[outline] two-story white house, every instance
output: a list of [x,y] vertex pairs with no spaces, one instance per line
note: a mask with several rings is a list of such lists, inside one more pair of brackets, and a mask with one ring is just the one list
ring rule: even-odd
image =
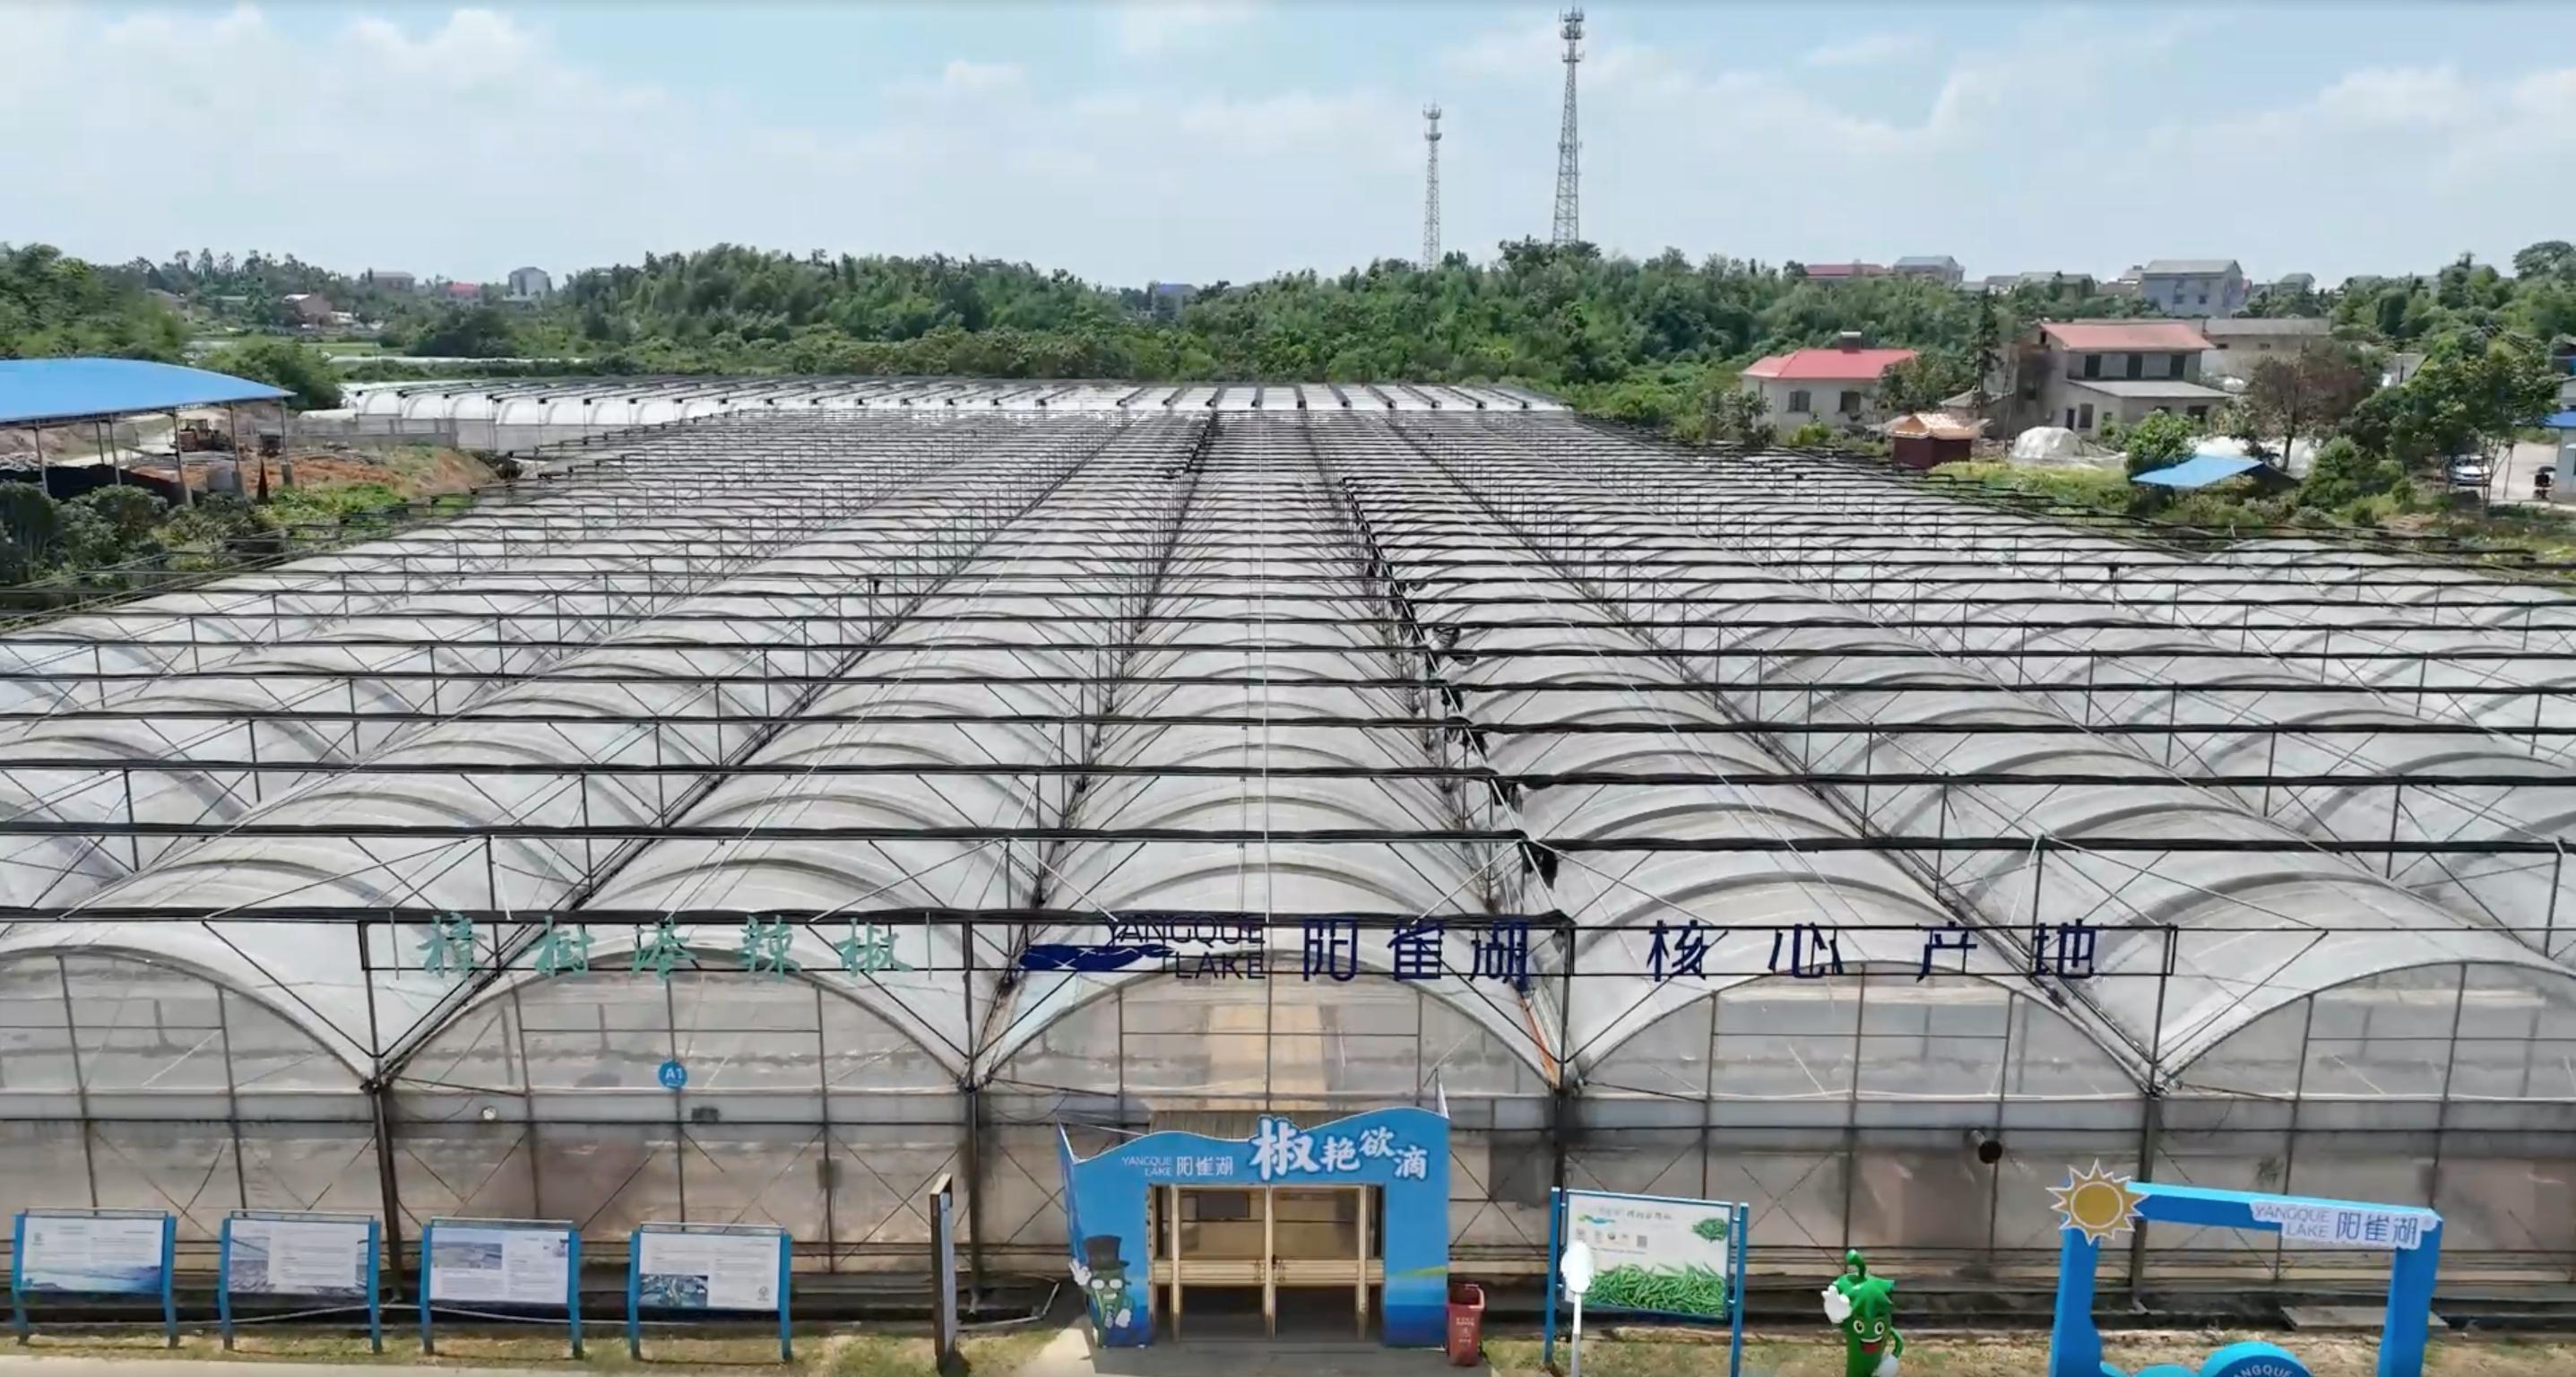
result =
[[2204,379],[2249,378],[2256,363],[2272,355],[2294,356],[2312,344],[2331,339],[2330,322],[2320,318],[2300,317],[2213,318],[2192,322],[2213,345],[2201,362]]
[[2248,299],[2248,281],[2236,260],[2153,260],[2138,270],[2141,297],[2167,315],[2178,317],[2231,317],[2243,309]]
[[1866,426],[1884,420],[1877,399],[1878,383],[1888,369],[1917,357],[1913,349],[1868,347],[1859,332],[1845,332],[1832,347],[1804,348],[1759,360],[1742,371],[1740,386],[1765,398],[1769,423],[1782,431],[1817,421],[1839,426]]
[[2061,426],[2085,435],[2097,434],[2104,420],[2115,420],[2124,426],[2160,409],[2204,422],[2229,394],[2201,382],[2203,358],[2212,348],[2209,339],[2191,325],[2177,320],[2057,321],[2040,325],[2038,340],[2027,345],[2023,375],[2025,404],[2036,403],[2031,424]]

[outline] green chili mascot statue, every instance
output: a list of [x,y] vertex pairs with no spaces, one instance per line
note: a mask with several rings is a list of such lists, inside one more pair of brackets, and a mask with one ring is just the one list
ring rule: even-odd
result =
[[1822,1292],[1826,1316],[1841,1334],[1845,1347],[1845,1377],[1896,1377],[1905,1342],[1894,1326],[1893,1279],[1870,1277],[1863,1254],[1854,1249],[1846,1254],[1844,1273]]

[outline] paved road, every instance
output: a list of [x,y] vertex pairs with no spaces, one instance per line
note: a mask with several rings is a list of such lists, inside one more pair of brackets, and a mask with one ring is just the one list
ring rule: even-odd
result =
[[1094,1349],[1087,1326],[1076,1325],[1063,1331],[1018,1372],[1017,1377],[1205,1377],[1216,1372],[1228,1377],[1422,1377],[1468,1370],[1449,1367],[1439,1350],[1403,1350],[1350,1342],[1245,1339],[1163,1343],[1144,1348]]

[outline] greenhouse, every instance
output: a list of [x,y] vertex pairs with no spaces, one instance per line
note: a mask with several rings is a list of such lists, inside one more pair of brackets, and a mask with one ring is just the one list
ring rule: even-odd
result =
[[[813,1272],[925,1270],[930,1187],[951,1175],[978,1274],[1061,1274],[1068,1248],[1058,1127],[1085,1152],[1135,1134],[1418,1106],[1446,1114],[1452,1268],[1505,1280],[1540,1269],[1553,1185],[1747,1201],[1756,1270],[1816,1272],[1849,1247],[1967,1285],[2026,1285],[2055,1265],[2047,1185],[2092,1162],[2152,1180],[2434,1206],[2445,1216],[2445,1282],[2565,1278],[2576,1256],[2576,910],[2563,842],[2576,809],[2576,602],[2534,577],[2416,547],[2310,534],[2198,540],[1986,500],[1856,459],[1666,447],[1512,390],[769,380],[760,406],[712,405],[680,382],[483,395],[535,419],[615,411],[461,516],[10,629],[1,732],[0,1203],[170,1209],[194,1248],[237,1206],[376,1213],[403,1245],[433,1216],[573,1219],[606,1260],[645,1219],[782,1224]],[[2372,1271],[2372,1260],[2266,1236],[2158,1224],[2103,1264],[2106,1283],[2309,1284]]]

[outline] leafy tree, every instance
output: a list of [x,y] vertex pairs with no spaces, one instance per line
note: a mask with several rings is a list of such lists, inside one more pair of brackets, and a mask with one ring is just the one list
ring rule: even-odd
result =
[[2263,318],[2320,318],[2329,314],[2327,298],[2310,287],[2302,286],[2288,292],[2276,289],[2267,291],[2249,301],[2240,315]]
[[517,351],[510,321],[499,309],[488,304],[452,309],[414,338],[408,353],[422,357],[492,358],[509,356]]
[[1969,388],[1972,368],[1965,356],[1942,350],[1927,350],[1886,370],[1876,388],[1881,409],[1895,414],[1938,410],[1945,399]]
[[2245,426],[2264,435],[2281,436],[2281,456],[2285,465],[2297,438],[2332,433],[2371,392],[2375,382],[2349,347],[2331,342],[2313,342],[2293,355],[2264,357],[2253,366],[2240,402]]
[[57,505],[39,485],[19,482],[0,482],[0,582],[14,583],[26,581],[50,565],[62,527]]
[[1991,292],[1979,292],[1975,299],[1974,318],[1969,345],[1973,415],[1983,417],[1989,400],[1988,388],[2000,371],[2003,355],[2003,340],[2000,316],[2001,307]]
[[57,504],[58,533],[53,553],[55,562],[64,568],[83,569],[119,563],[124,557],[124,544],[114,525],[94,508],[75,501]]
[[1768,402],[1759,392],[1738,387],[1709,393],[1706,431],[1709,439],[1758,447],[1771,443],[1773,431],[1767,420]]
[[2516,253],[2513,260],[2515,276],[2525,279],[2548,277],[2576,277],[2576,246],[2562,240],[2547,240],[2530,245]]
[[317,350],[289,340],[274,338],[249,339],[211,352],[202,364],[209,370],[264,382],[290,391],[293,405],[300,410],[328,410],[342,405],[341,378],[331,361]]
[[2189,421],[2168,411],[2159,410],[2139,419],[2126,430],[2126,470],[2130,477],[2168,467],[2191,456],[2197,448],[2197,434]]
[[41,244],[14,249],[0,243],[0,359],[95,355],[177,361],[184,343],[184,330],[178,318],[144,294],[141,279],[123,270],[99,268]]
[[2554,404],[2558,376],[2550,370],[2545,350],[2528,336],[2504,335],[2476,348],[2452,348],[2436,354],[2405,384],[2378,392],[2354,409],[2344,429],[2365,450],[2415,468],[2460,455],[2488,456]]

